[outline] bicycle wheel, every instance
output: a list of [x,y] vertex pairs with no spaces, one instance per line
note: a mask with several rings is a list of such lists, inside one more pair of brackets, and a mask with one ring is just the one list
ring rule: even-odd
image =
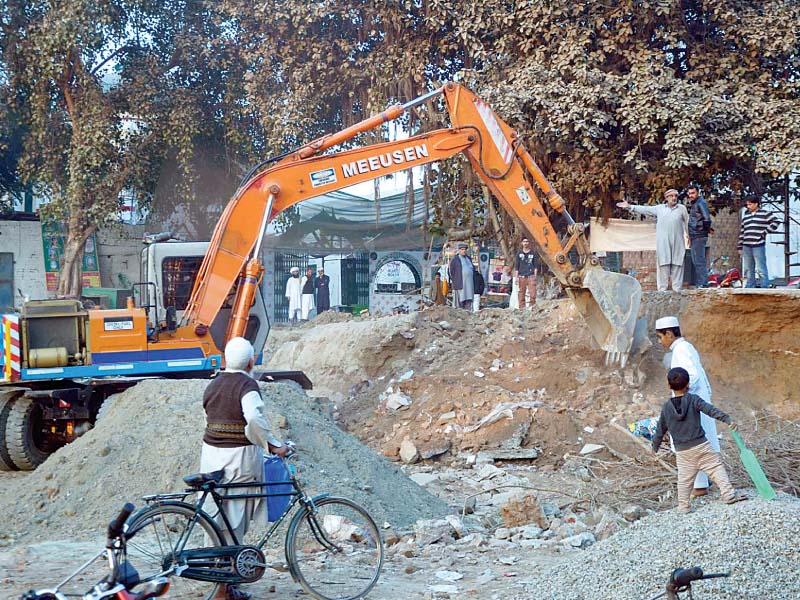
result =
[[[216,526],[205,513],[196,513],[194,506],[181,503],[168,503],[145,508],[138,512],[129,523],[129,530],[139,529],[127,543],[127,556],[144,581],[162,574],[180,565],[176,559],[177,555],[181,551],[222,545],[221,536]],[[216,592],[219,584],[212,582],[193,580],[167,573],[170,578],[170,595],[182,599],[211,599]],[[186,535],[188,526],[191,520],[196,515],[197,519],[191,531]]]
[[306,592],[321,600],[345,600],[363,597],[376,585],[383,563],[383,543],[377,525],[365,510],[350,500],[342,498],[323,498],[315,502],[316,511],[303,508],[295,514],[288,528],[286,543],[286,558],[292,574]]

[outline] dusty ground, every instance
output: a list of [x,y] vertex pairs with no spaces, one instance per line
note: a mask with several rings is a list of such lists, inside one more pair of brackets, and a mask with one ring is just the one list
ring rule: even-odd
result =
[[[391,530],[387,565],[373,598],[428,598],[433,596],[511,598],[537,597],[535,579],[562,564],[576,566],[585,554],[595,562],[615,547],[601,540],[625,540],[631,504],[656,534],[672,513],[656,513],[673,506],[673,477],[626,435],[611,425],[653,416],[666,396],[662,350],[656,345],[621,369],[605,369],[601,352],[593,348],[588,331],[568,301],[548,301],[532,312],[488,310],[474,316],[445,307],[397,317],[353,319],[331,313],[295,329],[275,329],[270,337],[269,368],[305,369],[321,399],[310,404],[276,396],[274,419],[288,415],[283,431],[295,436],[294,427],[311,439],[319,422],[337,424],[378,455],[395,464],[441,502],[437,504],[417,486],[395,495],[407,516]],[[713,386],[715,403],[741,422],[744,436],[760,452],[798,461],[800,404],[793,379],[800,371],[800,292],[708,290],[678,294],[646,294],[643,311],[651,326],[660,315],[679,314],[686,337],[698,347]],[[98,470],[84,473],[77,488],[66,477],[65,465],[30,475],[0,473],[0,503],[4,518],[0,530],[0,585],[9,599],[30,586],[52,581],[86,554],[107,515],[126,492],[112,488],[111,475],[122,472],[125,438],[118,430],[135,415],[121,412],[111,429],[118,435],[108,450],[120,459],[99,461],[105,445],[88,446],[96,429],[73,445],[68,466],[78,469],[88,463]],[[508,522],[507,504],[532,493],[548,516],[522,508],[523,517],[541,521],[541,533]],[[161,469],[140,485],[148,491],[170,487],[195,459],[193,441],[184,444],[185,456],[175,472]],[[284,573],[274,573],[265,587],[251,586],[258,598],[294,597],[299,589]],[[430,533],[450,529],[437,520],[410,525],[416,519],[432,519],[459,512],[467,504],[468,511],[459,522],[462,530],[430,544]],[[800,482],[776,460],[764,464],[776,487],[796,495]],[[327,428],[315,446],[313,463],[323,465],[342,442]],[[357,497],[383,477],[374,469],[351,479],[347,494]],[[748,484],[729,439],[724,439],[726,461],[739,485]],[[90,505],[83,520],[84,499],[92,487],[110,491],[112,502]],[[575,536],[590,535],[599,542],[590,548]],[[58,492],[50,499],[50,481],[61,476]],[[707,508],[715,518],[726,518],[712,502]],[[645,581],[649,587],[664,578],[660,571]],[[311,405],[315,424],[302,423]],[[554,592],[553,598],[573,598],[576,594]],[[167,463],[169,444],[158,444]],[[586,443],[601,447],[581,455]],[[596,598],[629,597],[598,592]],[[189,415],[187,404],[176,417]],[[354,444],[350,451],[366,458]],[[798,510],[790,502],[787,515]]]

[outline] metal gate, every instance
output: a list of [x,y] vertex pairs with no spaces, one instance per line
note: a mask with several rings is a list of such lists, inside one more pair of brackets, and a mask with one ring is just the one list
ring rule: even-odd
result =
[[290,274],[291,267],[298,267],[301,272],[301,278],[305,274],[305,270],[308,265],[309,257],[308,253],[282,253],[276,252],[275,259],[274,282],[274,322],[288,322],[289,303],[285,295],[286,287],[286,282]]
[[5,311],[13,308],[14,304],[14,268],[13,253],[0,253],[0,310]]
[[370,294],[369,291],[369,255],[365,253],[360,253],[342,260],[341,266],[342,304],[352,306],[369,307]]

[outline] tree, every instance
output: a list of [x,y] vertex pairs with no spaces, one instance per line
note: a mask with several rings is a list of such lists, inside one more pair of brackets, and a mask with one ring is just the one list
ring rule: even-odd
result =
[[[289,0],[256,6],[242,0],[227,0],[225,10],[242,28],[242,48],[252,69],[246,87],[249,106],[258,111],[271,145],[288,147],[331,131],[384,108],[389,100],[405,101],[455,76],[487,99],[495,111],[522,133],[529,150],[579,218],[586,209],[608,215],[621,195],[640,202],[660,197],[663,189],[695,181],[718,190],[734,184],[756,189],[763,174],[781,175],[800,164],[800,77],[800,6],[789,0],[728,0],[712,3],[695,0],[622,0],[618,2],[510,2],[506,0],[375,3]],[[471,185],[459,185],[458,211],[485,208],[485,203],[469,202]],[[409,121],[410,130],[436,122],[425,118]],[[461,215],[457,222],[470,222],[470,215]],[[440,205],[439,215],[453,210]]]
[[65,220],[68,230],[57,294],[78,295],[81,289],[81,260],[86,239],[97,229],[117,219],[121,191],[137,194],[140,206],[148,204],[163,158],[171,155],[183,168],[182,177],[175,185],[191,196],[191,159],[195,144],[206,138],[217,138],[225,122],[219,105],[238,99],[226,96],[230,80],[239,81],[231,54],[224,51],[233,44],[224,42],[227,27],[208,3],[188,1],[141,2],[134,0],[79,0],[67,2],[29,2],[8,0],[0,9],[3,69],[13,95],[13,105],[27,128],[19,169],[26,181],[35,183],[50,200],[44,211],[47,216]]

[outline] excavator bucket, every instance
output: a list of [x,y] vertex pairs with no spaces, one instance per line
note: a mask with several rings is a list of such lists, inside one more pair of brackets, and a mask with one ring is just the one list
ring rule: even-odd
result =
[[588,324],[594,338],[603,350],[607,352],[606,360],[607,364],[619,362],[623,367],[634,344],[634,335],[641,302],[642,291],[639,282],[631,276],[607,271],[598,266],[587,268],[584,275],[584,288],[567,288],[569,293],[578,309]]

